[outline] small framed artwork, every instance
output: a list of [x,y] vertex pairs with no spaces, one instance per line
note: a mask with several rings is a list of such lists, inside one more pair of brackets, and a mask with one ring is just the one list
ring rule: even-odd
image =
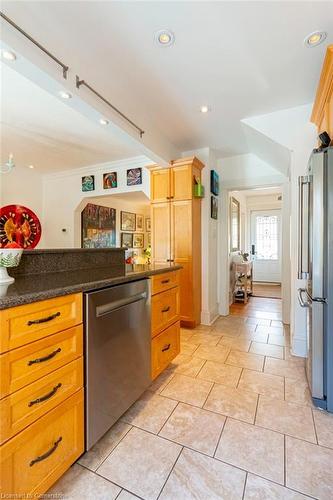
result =
[[150,232],[151,230],[151,218],[149,217],[145,219],[145,228],[146,232]]
[[210,179],[211,193],[217,196],[218,196],[219,192],[219,176],[216,171],[212,170],[210,172]]
[[109,172],[111,173],[107,173],[103,174],[103,188],[106,189],[116,188],[117,186],[117,172]]
[[133,231],[133,233],[136,229],[136,215],[137,214],[128,212],[122,211],[121,212],[121,231]]
[[95,180],[94,175],[88,175],[90,176],[86,176],[82,177],[82,192],[84,192],[93,191],[95,188]]
[[151,248],[151,233],[149,233],[151,232],[147,233],[147,246],[150,246]]
[[144,234],[142,233],[135,233],[133,236],[133,248],[143,248],[144,246]]
[[211,196],[211,218],[215,219],[216,221],[218,218],[218,200],[215,196]]
[[135,168],[127,170],[127,185],[130,186],[138,185],[142,184],[142,168]]
[[144,229],[144,219],[143,215],[137,214],[136,217],[136,230],[139,231],[143,231]]
[[125,233],[121,233],[121,247],[132,248],[133,248],[133,233],[127,233],[123,232]]

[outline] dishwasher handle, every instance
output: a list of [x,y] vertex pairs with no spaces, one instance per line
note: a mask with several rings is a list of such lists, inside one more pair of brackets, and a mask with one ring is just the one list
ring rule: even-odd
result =
[[138,294],[133,295],[127,298],[121,299],[107,303],[108,304],[101,305],[96,307],[96,317],[99,318],[107,315],[110,313],[120,309],[121,308],[140,301],[147,299],[147,292],[143,292]]

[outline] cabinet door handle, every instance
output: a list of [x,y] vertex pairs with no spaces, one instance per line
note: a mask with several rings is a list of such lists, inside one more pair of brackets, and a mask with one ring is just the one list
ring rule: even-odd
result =
[[29,326],[36,324],[39,324],[43,323],[48,322],[60,316],[62,314],[59,312],[57,312],[47,317],[34,320],[29,320],[27,323],[28,327]]
[[52,448],[42,455],[39,456],[32,460],[31,461],[29,465],[30,465],[30,467],[39,462],[44,460],[54,453],[54,451],[55,451],[62,440],[62,436],[60,436],[54,443],[52,447]]
[[162,352],[164,352],[170,349],[171,345],[170,343],[166,345],[165,345],[163,349],[162,347]]
[[164,313],[169,311],[170,310],[170,306],[165,307],[167,308],[162,309],[162,311],[160,312]]
[[44,357],[33,359],[35,360],[29,360],[27,364],[28,364],[29,367],[30,365],[39,363],[47,361],[53,358],[57,353],[61,352],[61,348],[59,348],[57,349],[48,355]]
[[29,402],[28,406],[30,407],[36,404],[38,404],[47,400],[51,398],[58,390],[62,385],[61,383],[58,383],[49,393],[34,400]]
[[165,279],[167,280],[163,280],[162,279],[161,284],[166,284],[170,282],[170,279]]

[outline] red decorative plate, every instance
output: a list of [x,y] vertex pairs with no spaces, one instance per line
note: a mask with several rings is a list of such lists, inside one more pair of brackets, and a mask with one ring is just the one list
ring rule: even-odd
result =
[[33,211],[26,207],[18,205],[8,205],[0,208],[0,248],[4,248],[8,243],[12,243],[14,242],[24,249],[31,249],[37,246],[41,236],[41,225],[39,219]]

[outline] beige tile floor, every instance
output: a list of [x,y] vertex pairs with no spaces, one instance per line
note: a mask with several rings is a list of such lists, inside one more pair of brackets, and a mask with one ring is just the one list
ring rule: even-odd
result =
[[311,498],[326,500],[333,498],[333,416],[313,407],[305,376],[304,360],[290,354],[288,329],[269,312],[261,311],[251,317],[232,315],[226,318],[219,318],[213,326],[181,331],[181,353],[111,430],[62,477],[48,493],[63,495],[64,499],[131,500],[139,499],[150,500],[304,500]]

